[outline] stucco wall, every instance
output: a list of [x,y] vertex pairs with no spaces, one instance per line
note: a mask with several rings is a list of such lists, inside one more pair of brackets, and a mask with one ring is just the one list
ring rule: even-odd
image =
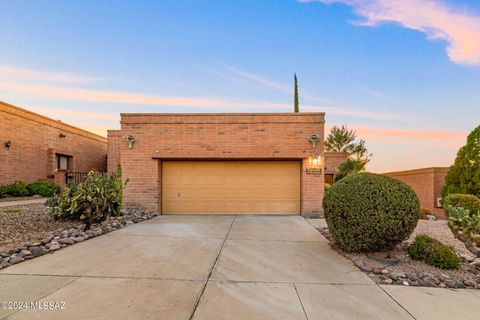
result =
[[[5,103],[0,102],[0,183],[5,184],[17,180],[29,183],[39,180],[51,180],[59,183],[64,181],[64,175],[56,172],[56,153],[71,156],[71,170],[85,172],[91,170],[105,170],[107,149],[106,138],[69,125]],[[11,141],[11,148],[5,148],[5,141]]]
[[[161,159],[265,159],[292,159],[301,160],[303,165],[301,179],[302,183],[301,210],[304,214],[321,212],[324,179],[323,174],[317,176],[306,174],[306,168],[310,166],[308,159],[313,153],[324,157],[324,113],[310,113],[286,114],[277,113],[273,114],[121,114],[121,136],[133,135],[136,141],[131,150],[125,141],[119,141],[119,157],[123,172],[123,177],[130,179],[124,193],[125,206],[138,206],[159,212],[161,207]],[[308,139],[309,135],[316,132],[321,139],[314,150]]]

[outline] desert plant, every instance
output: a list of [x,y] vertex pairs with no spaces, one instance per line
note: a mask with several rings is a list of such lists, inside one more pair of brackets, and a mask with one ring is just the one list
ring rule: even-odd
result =
[[122,199],[121,194],[124,186],[121,182],[121,172],[118,168],[117,171],[111,175],[100,172],[90,172],[85,181],[78,184],[71,183],[66,186],[62,194],[53,197],[48,204],[52,207],[51,216],[56,219],[61,218],[66,218],[84,221],[86,225],[85,229],[89,229],[92,223],[99,222],[104,220],[111,216],[116,216],[121,214]]
[[423,261],[428,264],[443,269],[457,269],[459,265],[460,261],[453,248],[443,244],[439,241],[425,234],[422,234],[417,236],[412,244],[406,249],[411,259]]
[[0,184],[0,198],[3,198],[7,196],[7,186],[2,184]]
[[32,195],[39,195],[45,197],[50,197],[59,192],[59,186],[52,182],[42,181],[38,181],[27,185],[27,188],[31,196]]
[[331,188],[331,184],[327,183],[324,183],[324,190],[326,191],[330,189]]
[[478,257],[480,257],[480,211],[473,213],[467,209],[460,207],[454,207],[450,205],[447,209],[448,211],[448,225],[455,237],[456,238],[464,243],[466,248],[471,252]]
[[10,196],[19,197],[28,196],[29,192],[26,184],[20,181],[15,181],[14,183],[8,184],[4,186],[5,190],[4,189],[5,194]]
[[474,195],[468,194],[448,194],[443,201],[443,206],[448,216],[448,210],[449,206],[456,207],[461,207],[468,210],[472,213],[477,213],[480,209],[480,198]]
[[458,152],[454,164],[450,168],[445,179],[445,185],[443,191],[443,197],[445,197],[449,194],[456,193],[480,195],[480,125],[471,132],[467,138],[467,143]]
[[348,129],[347,125],[343,125],[340,127],[334,126],[331,130],[327,137],[325,141],[325,150],[332,152],[347,152],[349,157],[350,158],[362,163],[364,165],[368,163],[372,154],[368,153],[368,151],[365,145],[365,140],[361,139],[358,142],[356,141],[357,137],[356,132]]
[[382,175],[367,173],[362,173],[347,177],[332,185],[325,195],[323,203],[324,212],[329,229],[340,248],[350,252],[358,252],[381,251],[390,249],[404,240],[412,233],[417,224],[419,217],[419,200],[414,191],[406,184],[398,180]]

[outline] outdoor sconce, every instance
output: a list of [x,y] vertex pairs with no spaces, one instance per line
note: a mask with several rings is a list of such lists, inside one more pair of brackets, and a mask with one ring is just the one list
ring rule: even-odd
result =
[[316,146],[320,139],[318,134],[314,133],[316,134],[311,134],[308,139],[310,143],[311,143],[313,148],[316,148]]
[[59,138],[64,138],[67,136],[65,134],[61,133],[59,134]]
[[5,146],[8,150],[11,146],[11,141],[10,140],[5,142]]
[[320,168],[322,164],[322,157],[320,155],[314,154],[313,155],[309,157],[309,165],[314,168]]
[[123,137],[124,141],[126,141],[128,144],[128,148],[131,149],[132,149],[134,144],[136,140],[134,136],[132,135],[128,135]]

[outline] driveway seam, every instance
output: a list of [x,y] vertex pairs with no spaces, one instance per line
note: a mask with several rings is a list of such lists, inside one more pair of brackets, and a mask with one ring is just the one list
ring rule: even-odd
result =
[[216,267],[220,256],[222,252],[233,225],[235,221],[236,217],[235,215],[225,236],[225,237],[222,242],[218,253],[215,259],[212,267],[208,275],[204,285],[201,290],[197,300],[194,306],[191,314],[188,320],[192,320],[202,298],[212,274]]
[[409,314],[412,318],[413,319],[417,320],[417,318],[408,310],[400,303],[394,298],[380,285],[376,283],[375,283],[382,291],[398,305]]
[[295,289],[296,294],[301,306],[304,313],[305,317],[307,320],[309,319],[305,309],[302,301],[299,294],[295,283],[293,283],[294,291]]

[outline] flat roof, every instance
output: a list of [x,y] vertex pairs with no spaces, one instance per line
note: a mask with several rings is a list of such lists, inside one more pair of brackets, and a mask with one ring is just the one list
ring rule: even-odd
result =
[[[0,108],[0,112],[1,111],[17,116],[21,117],[25,119],[38,122],[48,126],[54,127],[58,129],[62,129],[71,133],[82,135],[82,136],[106,143],[107,139],[106,137],[96,134],[86,130],[63,122],[59,120],[56,120],[28,110],[5,102],[0,100],[0,106],[5,108]],[[24,116],[27,114],[31,116],[31,118]]]

